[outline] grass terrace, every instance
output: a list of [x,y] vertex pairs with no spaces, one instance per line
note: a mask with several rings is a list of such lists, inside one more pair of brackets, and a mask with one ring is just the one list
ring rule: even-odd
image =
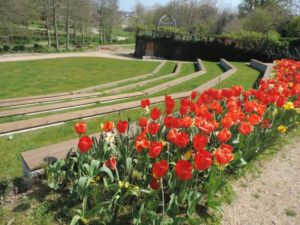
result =
[[113,81],[124,79],[152,72],[160,63],[156,62],[131,60],[123,60],[92,57],[82,57],[78,58],[48,59],[48,60],[13,62],[0,63],[0,71],[6,71],[0,73],[0,99],[19,97],[57,93],[71,91]]

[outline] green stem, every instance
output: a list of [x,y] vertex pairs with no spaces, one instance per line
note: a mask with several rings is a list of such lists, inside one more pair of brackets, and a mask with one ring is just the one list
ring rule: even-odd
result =
[[162,218],[164,218],[165,208],[165,203],[164,192],[163,179],[162,178],[160,179],[161,183],[162,195],[162,209],[163,207],[162,211],[163,209],[162,214]]

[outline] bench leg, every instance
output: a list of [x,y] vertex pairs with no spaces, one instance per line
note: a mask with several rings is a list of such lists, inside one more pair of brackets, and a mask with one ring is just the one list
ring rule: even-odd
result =
[[36,181],[39,177],[39,176],[43,175],[44,171],[43,169],[39,169],[34,171],[31,171],[28,167],[25,161],[22,158],[22,162],[23,176],[24,182],[27,189],[31,189],[33,185],[34,181]]

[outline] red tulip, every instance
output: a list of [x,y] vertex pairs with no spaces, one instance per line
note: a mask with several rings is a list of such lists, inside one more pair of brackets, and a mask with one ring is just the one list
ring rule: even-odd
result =
[[160,129],[160,125],[157,123],[152,122],[152,124],[151,122],[148,126],[148,130],[150,134],[155,135],[157,134]]
[[197,135],[195,135],[193,139],[193,145],[195,149],[199,151],[200,150],[201,150],[206,146],[209,141],[209,138],[206,136],[199,134]]
[[122,134],[126,133],[128,128],[128,122],[126,121],[119,121],[117,124],[117,131]]
[[149,107],[151,103],[149,99],[143,99],[145,100],[141,100],[141,107],[144,108]]
[[176,176],[181,180],[184,181],[190,180],[192,178],[193,164],[186,160],[180,160],[176,162],[175,169]]
[[212,154],[210,152],[203,150],[201,150],[197,152],[197,153],[194,157],[194,161],[195,165],[198,170],[203,171],[209,168],[212,164]]
[[147,127],[148,121],[149,120],[145,117],[141,117],[139,120],[139,123],[140,127],[144,128]]
[[240,133],[244,135],[248,135],[252,132],[253,128],[251,124],[248,122],[245,122],[241,123],[241,124],[239,128]]
[[79,149],[81,153],[85,153],[89,151],[93,144],[93,143],[92,139],[88,136],[84,136],[79,139],[78,148]]
[[108,121],[102,126],[102,130],[106,132],[111,132],[112,131],[114,127],[114,123],[112,121]]
[[189,142],[189,137],[185,132],[181,132],[177,134],[176,137],[175,143],[179,148],[183,148],[187,146]]
[[153,158],[157,158],[162,150],[163,148],[163,144],[161,142],[157,142],[153,141],[150,146],[148,154],[149,157]]
[[161,115],[161,111],[157,108],[153,108],[150,115],[151,119],[154,120],[159,119]]
[[228,148],[220,148],[216,150],[215,149],[214,155],[218,164],[222,165],[226,165],[227,164],[231,161],[233,160],[234,156]]
[[217,135],[218,138],[220,142],[227,142],[232,136],[230,131],[226,128],[224,128],[224,129],[220,131]]
[[86,131],[87,126],[86,123],[82,122],[79,122],[75,124],[74,128],[76,132],[76,133],[80,135],[85,133]]
[[117,166],[117,162],[116,158],[113,157],[109,159],[104,162],[104,165],[110,169],[113,170],[115,170]]
[[152,178],[150,183],[150,187],[154,190],[158,190],[160,187],[160,181],[158,179],[154,178]]
[[153,176],[157,179],[159,179],[166,175],[166,173],[167,173],[169,169],[169,165],[167,161],[165,160],[161,160],[160,162],[156,162],[153,164],[152,171]]

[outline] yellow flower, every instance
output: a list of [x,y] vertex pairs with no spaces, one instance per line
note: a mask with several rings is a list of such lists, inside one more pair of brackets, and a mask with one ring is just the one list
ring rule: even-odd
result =
[[283,105],[283,107],[285,110],[289,110],[294,109],[294,105],[293,102],[289,102],[291,101],[287,102],[287,103]]
[[126,181],[124,185],[124,188],[127,189],[128,189],[130,185],[129,182]]
[[190,151],[187,151],[184,155],[185,160],[189,160],[191,157],[193,153],[193,150],[188,150]]
[[132,177],[135,179],[140,180],[142,179],[142,173],[137,171],[138,170],[134,170],[132,173]]
[[124,186],[124,182],[120,181],[118,183],[119,189],[122,189]]
[[140,191],[140,190],[139,186],[133,186],[131,190],[137,193],[141,192]]
[[286,127],[282,125],[278,126],[277,130],[281,133],[285,133],[286,131]]
[[300,114],[300,108],[297,108],[295,109],[298,114]]

